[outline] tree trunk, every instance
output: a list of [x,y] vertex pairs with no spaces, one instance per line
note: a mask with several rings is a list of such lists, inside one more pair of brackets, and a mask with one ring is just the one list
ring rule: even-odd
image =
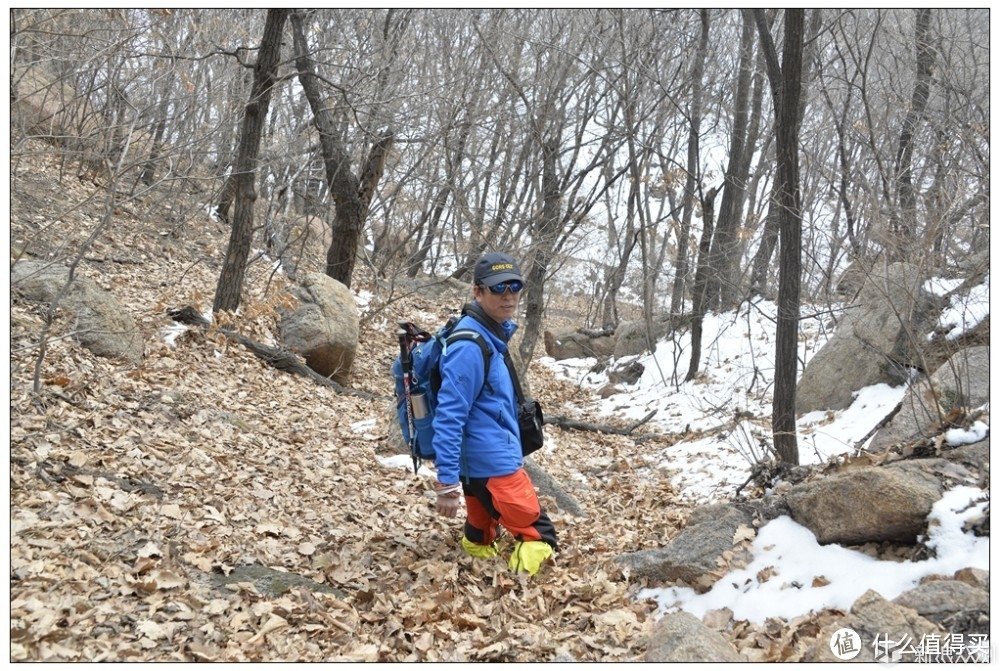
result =
[[804,10],[785,9],[785,34],[781,69],[777,77],[773,66],[777,60],[770,34],[760,17],[762,10],[755,10],[763,48],[770,50],[768,71],[775,100],[777,167],[776,183],[780,184],[776,202],[772,202],[771,209],[776,208],[781,246],[776,345],[776,364],[772,427],[775,451],[783,462],[795,465],[799,463],[796,433],[795,405],[798,357],[797,353],[801,271],[801,218],[798,161],[798,130],[802,72],[802,56],[804,37]]
[[[770,209],[765,218],[760,242],[751,264],[750,293],[760,295],[765,295],[768,281],[768,272],[773,254],[779,238],[779,223],[776,211]],[[822,9],[813,9],[812,14],[812,20],[810,30],[811,39],[809,53],[815,50],[815,39],[822,27]],[[805,83],[803,83],[803,93],[800,97],[798,112],[800,123],[804,114],[806,99],[804,92]],[[779,185],[777,179],[773,184],[768,201],[772,203],[777,201]],[[848,208],[847,213],[849,218],[848,228],[853,244],[853,222],[850,218],[852,213]],[[804,58],[803,70],[808,70],[809,64],[809,58]],[[758,20],[758,30],[767,23]],[[848,101],[850,97],[850,88],[848,88]]]
[[710,273],[707,279],[705,306],[707,310],[727,309],[738,303],[739,291],[737,270],[739,243],[737,235],[745,199],[749,163],[743,155],[747,152],[752,152],[747,135],[753,61],[753,20],[749,10],[742,10],[743,26],[741,31],[739,72],[734,107],[734,115],[729,147],[729,161],[725,176],[725,186],[719,210],[716,230],[709,253],[709,265]]
[[[460,130],[456,149],[452,152],[446,152],[446,170],[443,184],[436,195],[431,210],[425,217],[427,226],[424,231],[419,245],[407,261],[407,275],[412,278],[416,276],[429,253],[434,240],[437,236],[443,214],[449,198],[458,190],[459,175],[466,153],[466,147],[472,126],[471,122],[467,120],[460,124]],[[445,143],[447,149],[448,139],[446,135]],[[447,132],[452,132],[450,127]]]
[[314,64],[309,54],[305,32],[306,16],[299,11],[292,14],[293,35],[299,80],[314,116],[314,123],[319,133],[326,180],[336,211],[332,229],[332,240],[326,256],[325,274],[350,288],[357,255],[357,251],[369,205],[383,172],[386,158],[394,140],[393,131],[385,130],[373,145],[363,166],[360,179],[350,171],[350,160],[343,142],[336,132],[332,113],[323,102]]
[[697,182],[699,178],[700,132],[702,109],[703,79],[705,64],[707,58],[709,38],[709,10],[703,8],[700,13],[701,23],[701,36],[692,74],[692,96],[689,111],[689,130],[685,185],[682,203],[682,216],[678,240],[676,259],[676,275],[671,297],[671,314],[678,315],[683,312],[683,302],[689,280],[689,264],[688,243]]
[[270,9],[267,14],[259,55],[254,70],[254,80],[249,101],[246,105],[238,153],[233,172],[235,191],[235,208],[231,233],[217,287],[213,308],[215,312],[236,310],[240,303],[241,293],[253,232],[253,207],[256,196],[254,183],[257,159],[261,137],[280,58],[281,36],[289,10]]
[[[157,119],[150,149],[150,154],[139,176],[138,181],[147,186],[151,186],[155,178],[156,169],[166,129],[170,104],[176,78],[175,58],[171,55],[168,75],[161,91],[161,97],[157,111]],[[165,51],[170,54],[170,44],[164,44]]]
[[702,201],[703,231],[699,247],[698,264],[693,288],[692,311],[691,345],[692,351],[688,371],[685,377],[685,381],[693,380],[697,374],[700,364],[703,318],[705,313],[706,295],[706,284],[709,271],[707,267],[711,242],[714,231],[714,199],[720,187],[713,187],[705,195]]
[[[542,144],[542,193],[543,199],[541,215],[538,219],[533,231],[533,248],[530,265],[525,278],[525,320],[522,339],[519,349],[520,358],[524,366],[528,365],[541,332],[541,325],[544,308],[544,283],[553,253],[553,246],[560,222],[560,201],[562,193],[560,189],[556,168],[559,147],[557,139],[551,138]],[[518,373],[525,377],[526,370]]]
[[936,53],[929,39],[931,8],[916,9],[915,43],[916,47],[916,78],[909,108],[904,120],[900,136],[895,169],[898,207],[893,216],[894,247],[889,255],[896,260],[908,259],[914,242],[917,215],[916,202],[912,180],[912,165],[914,138],[918,121],[922,118],[928,102],[932,71]]

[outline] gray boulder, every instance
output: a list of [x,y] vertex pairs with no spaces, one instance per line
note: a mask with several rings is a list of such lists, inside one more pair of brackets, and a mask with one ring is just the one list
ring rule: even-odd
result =
[[970,466],[981,472],[985,472],[985,474],[988,478],[990,447],[990,439],[988,436],[985,440],[972,444],[960,446],[953,449],[944,451],[941,456],[950,461]]
[[[60,299],[59,306],[73,314],[76,320],[74,336],[84,346],[97,355],[110,358],[121,358],[133,365],[139,363],[143,357],[144,340],[132,317],[112,294],[99,287],[95,281],[75,273],[73,281]],[[22,259],[11,268],[11,290],[30,300],[50,304],[58,296],[69,280],[69,268],[63,265]]]
[[616,339],[614,334],[589,335],[577,329],[555,332],[545,331],[543,337],[546,354],[558,360],[574,358],[606,358],[613,353]]
[[911,469],[862,467],[845,471],[828,477],[794,486],[786,495],[786,502],[794,520],[812,531],[820,543],[858,544],[873,541],[896,541],[911,542],[926,529],[926,519],[933,505],[941,497],[942,487],[934,475]]
[[879,383],[899,384],[905,380],[905,366],[919,363],[919,352],[913,352],[914,341],[912,334],[926,332],[925,325],[938,314],[938,299],[922,290],[922,278],[915,267],[904,263],[896,263],[884,268],[873,268],[858,297],[856,308],[845,313],[833,337],[814,355],[805,368],[797,388],[796,412],[800,414],[822,409],[845,409],[852,404],[854,391]]
[[941,420],[954,410],[976,408],[989,402],[989,347],[975,347],[957,352],[928,379],[920,379],[905,392],[900,410],[887,425],[876,434],[868,448],[872,451],[879,451],[893,445],[935,436],[942,431]]
[[645,662],[747,662],[746,657],[742,655],[719,633],[707,627],[695,616],[685,612],[665,614],[654,626],[651,632]]
[[990,586],[990,576],[989,571],[977,568],[967,567],[956,572],[954,578],[971,586],[978,589],[985,590],[988,594]]
[[523,466],[529,475],[533,484],[541,496],[549,496],[555,501],[559,511],[578,517],[584,517],[585,513],[578,500],[570,493],[546,471],[533,461],[531,457],[524,458]]
[[861,638],[859,653],[851,662],[869,663],[877,661],[873,644],[877,635],[882,642],[888,639],[894,641],[906,640],[919,642],[923,636],[930,634],[942,634],[943,630],[936,624],[922,617],[912,609],[889,601],[873,590],[869,590],[852,604],[850,613],[823,628],[817,637],[811,650],[801,661],[806,662],[842,662],[833,653],[829,643],[839,629],[846,628],[854,630]]
[[[645,320],[623,322],[617,326],[613,354],[615,358],[637,355],[650,352],[651,348],[647,333]],[[652,346],[655,347],[656,342],[665,335],[668,327],[666,323],[656,322],[652,326]]]
[[310,368],[342,385],[349,385],[358,344],[359,330],[356,303],[348,288],[330,277],[319,273],[306,273],[292,293],[301,301],[301,306],[293,313],[285,313],[279,322],[282,341],[288,349],[303,356]]
[[636,360],[632,360],[624,363],[619,363],[608,371],[608,375],[609,383],[613,385],[619,384],[632,385],[638,382],[645,370],[644,366]]
[[899,596],[892,602],[916,610],[921,616],[942,626],[950,631],[954,632],[953,622],[964,614],[972,612],[980,613],[989,613],[989,595],[987,591],[958,580],[936,580],[923,583]]
[[615,559],[619,564],[630,569],[636,574],[647,577],[654,581],[663,583],[681,581],[693,584],[698,578],[719,568],[717,561],[725,551],[732,549],[734,537],[739,526],[752,524],[752,515],[731,505],[715,505],[698,509],[689,520],[689,525],[664,547],[624,554]]

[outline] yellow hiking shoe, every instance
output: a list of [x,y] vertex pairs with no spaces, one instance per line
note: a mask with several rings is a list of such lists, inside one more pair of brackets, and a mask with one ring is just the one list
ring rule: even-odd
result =
[[541,564],[553,554],[553,550],[549,544],[543,541],[520,541],[515,544],[513,552],[508,563],[509,568],[513,571],[527,571],[530,575],[534,575],[540,570]]
[[482,559],[498,556],[498,551],[495,543],[484,545],[474,543],[467,538],[463,536],[461,543],[463,549],[466,553],[475,558]]

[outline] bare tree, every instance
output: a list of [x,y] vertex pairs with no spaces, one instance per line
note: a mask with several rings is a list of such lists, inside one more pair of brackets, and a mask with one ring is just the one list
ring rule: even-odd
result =
[[255,179],[259,147],[280,57],[281,37],[289,10],[268,10],[259,53],[254,70],[254,80],[250,99],[245,107],[243,127],[234,170],[235,180],[235,207],[231,233],[217,287],[213,307],[214,311],[234,311],[240,304],[243,281],[253,233],[253,209],[256,198]]
[[[384,170],[386,158],[394,140],[393,130],[383,130],[374,141],[358,175],[352,174],[350,157],[337,130],[333,114],[324,103],[319,84],[321,80],[311,57],[305,31],[308,16],[303,12],[293,12],[292,17],[293,32],[299,80],[314,116],[314,122],[319,133],[326,179],[336,210],[332,239],[326,258],[326,274],[347,286],[351,284],[359,241],[371,201]],[[394,19],[395,10],[388,10],[383,27],[383,37],[386,44],[394,44],[406,26],[407,16],[405,12],[399,20]],[[382,77],[386,76],[388,64],[382,70]]]
[[891,257],[898,259],[908,258],[913,246],[917,212],[912,175],[914,144],[917,123],[923,117],[930,93],[931,73],[935,58],[935,50],[930,42],[929,32],[931,15],[931,8],[916,9],[916,21],[914,38],[916,51],[916,76],[909,107],[902,124],[894,168],[898,209],[893,210],[893,232],[898,243],[897,249],[892,250]]
[[737,235],[741,224],[749,170],[749,160],[754,148],[751,143],[753,139],[750,134],[751,82],[754,61],[753,54],[754,33],[753,20],[750,10],[741,10],[742,24],[739,52],[739,64],[727,166],[724,179],[724,188],[714,235],[708,256],[703,260],[708,266],[705,307],[710,310],[728,309],[736,305],[740,293],[738,267],[740,247]]
[[778,198],[770,204],[780,212],[779,226],[781,250],[776,345],[776,363],[772,426],[775,450],[783,462],[795,465],[799,463],[796,430],[795,402],[798,359],[798,332],[801,272],[801,230],[798,155],[798,135],[804,32],[804,9],[785,10],[784,45],[780,66],[763,10],[753,10],[766,58],[774,103],[778,161]]
[[708,53],[710,25],[709,9],[702,9],[699,14],[701,27],[697,53],[694,58],[691,77],[691,96],[687,113],[689,125],[682,211],[675,264],[676,271],[671,300],[671,313],[677,315],[681,313],[689,279],[688,274],[689,261],[688,242],[696,194],[696,186],[700,180],[700,144],[704,71]]

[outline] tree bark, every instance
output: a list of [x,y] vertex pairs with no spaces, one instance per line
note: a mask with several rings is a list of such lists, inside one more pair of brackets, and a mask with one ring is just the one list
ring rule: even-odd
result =
[[[527,366],[541,332],[541,324],[544,308],[544,286],[553,252],[555,238],[558,233],[560,222],[560,200],[562,195],[556,171],[556,163],[558,159],[559,144],[557,139],[551,137],[542,144],[542,212],[534,227],[533,234],[534,247],[530,263],[525,278],[525,327],[519,350],[521,361]],[[522,370],[518,373],[524,378],[526,371]]]
[[[765,219],[760,242],[751,264],[750,293],[764,296],[766,291],[768,272],[773,254],[779,238],[779,223],[776,212],[769,212]],[[814,9],[811,16],[812,20],[810,30],[811,39],[809,53],[815,50],[815,39],[822,27],[822,9]],[[805,94],[807,75],[803,74],[802,92],[800,96],[798,114],[799,124],[804,114],[806,101]],[[778,180],[772,186],[769,202],[774,202],[777,198]],[[806,73],[809,68],[809,58],[804,50],[802,70]],[[848,227],[853,240],[853,221],[849,218],[853,215],[848,208]],[[759,31],[765,23],[755,17]],[[768,64],[769,74],[773,64]]]
[[249,101],[246,105],[238,153],[233,173],[235,189],[235,208],[231,233],[217,287],[213,307],[214,311],[234,311],[240,304],[241,293],[253,232],[253,207],[256,196],[254,181],[260,142],[280,59],[281,36],[289,10],[270,9],[267,14],[259,55],[254,70],[254,80]]
[[[767,57],[772,88],[775,98],[776,141],[778,163],[776,181],[780,186],[777,200],[770,205],[778,210],[778,224],[781,248],[776,345],[776,366],[772,426],[775,450],[782,461],[794,465],[799,463],[796,433],[795,405],[798,358],[797,354],[801,272],[801,212],[799,186],[798,144],[799,102],[801,90],[804,31],[804,10],[785,9],[785,33],[781,69],[777,80],[772,64],[777,62],[776,53]],[[758,18],[758,25],[764,47],[774,49],[772,41],[764,23]],[[762,16],[762,10],[754,10],[758,17]]]
[[929,39],[931,8],[916,9],[916,25],[914,38],[916,46],[916,78],[909,108],[903,123],[900,135],[895,167],[897,200],[898,207],[894,213],[894,246],[889,255],[896,260],[907,260],[913,247],[916,219],[916,201],[912,180],[912,161],[917,123],[923,117],[929,97],[932,70],[936,53]]
[[745,154],[754,150],[748,144],[748,133],[751,80],[753,68],[753,19],[749,10],[742,10],[743,26],[741,31],[739,69],[734,105],[735,109],[729,147],[729,162],[726,169],[723,195],[719,210],[716,228],[709,255],[709,265],[710,273],[707,279],[705,309],[710,310],[728,309],[738,302],[740,292],[737,268],[739,244],[737,233],[742,217],[749,167]]
[[693,380],[697,374],[700,366],[700,357],[702,341],[702,331],[706,300],[706,284],[709,271],[707,267],[711,242],[714,230],[714,199],[720,187],[714,187],[707,192],[702,200],[703,232],[699,247],[698,264],[694,281],[692,302],[691,357],[685,381]]
[[702,112],[703,82],[705,64],[707,60],[710,26],[709,9],[702,9],[700,13],[701,29],[699,45],[692,73],[692,96],[688,114],[689,128],[684,192],[682,202],[682,211],[675,264],[676,274],[671,296],[671,314],[678,315],[683,312],[683,303],[689,282],[689,260],[688,245],[692,215],[697,186],[700,175],[699,165],[700,149],[700,132]]
[[313,121],[319,133],[325,176],[336,211],[332,229],[332,240],[326,256],[325,274],[350,288],[356,260],[358,245],[369,206],[383,172],[386,158],[394,140],[393,132],[386,129],[372,145],[359,178],[350,171],[350,159],[342,140],[337,133],[332,113],[323,102],[315,66],[309,54],[305,33],[306,15],[299,11],[292,13],[293,36],[299,80],[314,116]]

